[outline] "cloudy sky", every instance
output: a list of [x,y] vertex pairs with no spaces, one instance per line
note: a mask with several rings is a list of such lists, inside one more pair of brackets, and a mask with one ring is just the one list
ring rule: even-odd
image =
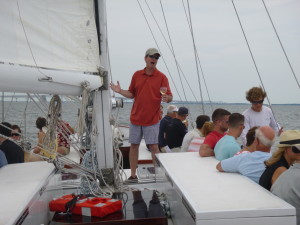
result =
[[[300,103],[300,89],[298,85],[300,81],[300,0],[234,0],[234,6],[231,0],[189,0],[187,5],[187,0],[107,0],[108,37],[113,81],[119,80],[122,88],[127,89],[130,83],[132,74],[137,70],[144,68],[144,55],[147,48],[154,47],[160,49],[163,59],[159,58],[158,69],[167,75],[175,99],[201,101],[201,94],[204,100],[220,101],[234,103],[246,102],[245,97],[245,91],[254,86],[264,85],[271,103]],[[293,75],[264,6],[264,2],[295,74]],[[190,13],[194,40],[200,64],[196,63],[192,37],[187,18],[185,12]],[[235,6],[253,56],[253,60],[249,50],[235,10]]]

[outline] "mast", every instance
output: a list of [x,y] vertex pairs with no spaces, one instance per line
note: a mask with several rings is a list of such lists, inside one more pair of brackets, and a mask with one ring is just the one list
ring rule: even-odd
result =
[[109,79],[109,66],[108,59],[107,36],[107,29],[106,8],[106,4],[105,0],[96,0],[95,5],[96,9],[95,10],[97,14],[96,18],[99,21],[96,21],[98,34],[99,46],[100,50],[99,51],[101,64],[100,73],[103,79],[103,86],[96,92],[95,97],[94,105],[95,109],[95,117],[96,125],[98,130],[98,134],[96,140],[96,146],[97,158],[99,169],[106,168],[113,168],[114,162],[113,154],[112,135],[112,130],[110,122],[111,108],[111,99],[109,87],[110,80]]

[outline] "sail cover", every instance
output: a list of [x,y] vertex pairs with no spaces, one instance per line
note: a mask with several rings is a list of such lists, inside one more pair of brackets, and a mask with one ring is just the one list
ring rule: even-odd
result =
[[0,0],[0,62],[38,67],[72,71],[89,72],[96,72],[100,64],[98,40],[95,21],[93,0]]

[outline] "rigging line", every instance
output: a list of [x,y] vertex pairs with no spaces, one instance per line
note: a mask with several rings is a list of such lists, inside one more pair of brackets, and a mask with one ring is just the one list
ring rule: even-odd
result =
[[46,112],[48,111],[49,106],[45,100],[45,99],[42,98],[41,95],[37,94],[33,94],[38,101],[39,103],[36,104],[40,104],[44,109],[45,110],[41,111],[45,113],[45,115],[47,115]]
[[22,27],[22,29],[23,29],[26,40],[27,43],[31,54],[32,58],[34,61],[36,68],[39,72],[40,73],[46,77],[46,79],[48,79],[52,80],[52,78],[48,76],[41,71],[38,66],[35,58],[30,44],[29,41],[23,22],[21,15],[19,4],[19,0],[17,0],[18,13]]
[[[195,44],[195,48],[194,48],[196,52],[197,59],[199,64],[202,76],[205,86],[206,91],[210,105],[212,113],[213,112],[213,108],[212,103],[208,89],[208,88],[205,77],[203,69],[201,63],[197,49],[197,48]],[[189,16],[188,18],[186,7],[183,1],[183,0],[182,1],[182,2],[185,14],[190,30],[191,34],[193,29],[191,23],[189,20]]]
[[[187,102],[186,92],[183,86],[183,84],[180,73],[181,70],[182,75],[184,78],[190,90],[196,101],[197,101],[197,99],[185,75],[181,69],[179,64],[177,60],[173,44],[170,33],[166,17],[162,3],[162,1],[160,0],[160,3],[163,16],[166,27],[169,40],[171,47],[169,46],[166,39],[165,40],[174,58],[176,66],[178,73],[179,79],[180,77],[181,84],[186,102]],[[164,37],[163,33],[160,28],[155,18],[155,16],[153,16],[154,19],[161,32],[163,36]],[[194,122],[192,114],[190,112],[190,119]],[[152,15],[153,15],[152,12],[150,8],[147,3],[147,5],[148,7]],[[194,124],[192,121],[191,125],[194,129]]]
[[[9,111],[11,107],[13,100],[14,97],[16,93],[14,91],[13,97],[12,95],[10,103],[4,115],[4,118],[6,118],[7,114]],[[3,121],[4,121],[4,120],[3,119]]]
[[[203,69],[201,63],[198,52],[196,45],[195,43],[195,48],[194,48],[196,52],[197,59],[199,64],[202,76],[205,86],[206,91],[210,105],[212,113],[213,112],[213,108],[212,103],[208,89],[208,88],[205,77]],[[185,6],[183,0],[182,1],[185,13],[187,20],[188,23],[190,28],[190,32],[192,33],[192,29],[193,30],[191,22],[189,21]],[[199,81],[200,83],[200,79],[199,77]],[[203,107],[204,109],[204,106]]]
[[[140,4],[139,0],[137,0],[139,6],[142,13],[144,17],[144,19],[145,19],[151,34],[160,52],[161,52],[158,44],[157,40],[156,40],[151,28],[149,23],[143,10]],[[176,92],[178,95],[181,101],[182,101],[182,99],[179,93],[175,83],[172,76],[171,75],[170,71],[165,60],[163,56],[162,57],[162,58],[167,70],[170,75],[170,77],[175,88]]]
[[[260,74],[256,63],[252,52],[247,38],[244,30],[235,5],[234,0],[232,0],[232,3],[240,25],[244,37],[249,51],[253,62],[258,76],[261,84],[264,91],[266,90],[265,88]],[[277,121],[275,116],[274,111],[272,107],[268,96],[266,96],[268,103],[272,112],[273,116],[275,120],[276,121]],[[279,124],[277,123],[276,123],[279,130],[280,130]]]
[[199,61],[200,71],[201,69],[202,76],[206,91],[207,95],[210,105],[212,113],[213,113],[213,108],[212,103],[208,89],[208,88],[204,74],[202,66],[200,60],[199,55],[197,49],[196,50],[197,60]]
[[196,65],[196,69],[197,73],[198,83],[202,105],[203,114],[205,114],[203,99],[202,89],[200,80],[199,69],[197,58],[196,47],[194,35],[192,23],[192,21],[190,9],[189,0],[187,0],[188,10],[189,19],[190,23],[190,27],[191,35],[193,43],[194,54]]
[[[193,90],[192,89],[185,75],[180,66],[180,65],[177,60],[176,57],[169,44],[165,37],[165,36],[160,27],[160,26],[155,18],[155,17],[152,12],[152,11],[148,5],[149,10],[152,15],[153,19],[155,20],[156,24],[162,35],[166,43],[166,44],[171,52],[172,56],[173,56],[175,61],[178,66],[179,69],[182,74],[184,79],[185,79],[187,86],[188,84],[189,89],[191,92],[196,102],[198,103],[198,101]],[[182,102],[182,99],[178,92],[178,90],[173,80],[173,83],[175,87],[176,91],[179,96],[179,97]],[[179,75],[180,77],[180,74]]]
[[273,22],[266,5],[264,1],[265,0],[262,0],[263,3],[269,18],[275,33],[279,42],[286,59],[292,72],[297,84],[300,89],[300,85],[295,73],[288,57],[282,43],[277,31],[275,27]]
[[27,127],[26,118],[26,114],[29,102],[29,98],[27,96],[27,99],[24,111],[24,133],[23,131],[24,135],[24,138],[23,138],[26,143],[27,141]]
[[68,95],[67,96],[63,96],[63,97],[67,102],[71,102],[74,106],[79,107],[79,106],[81,102],[81,101],[78,96],[74,96]]
[[43,113],[45,114],[43,115],[47,115],[46,111],[43,110],[40,106],[33,98],[28,92],[27,95],[36,105],[41,111]]
[[[109,72],[110,82],[112,82],[113,78],[111,66],[110,57],[108,44],[108,40],[107,42],[107,46],[108,52],[107,50],[108,54],[107,52],[108,60]],[[116,98],[115,97],[115,93],[116,92],[112,91],[113,95],[112,93],[112,97]]]
[[[189,89],[191,92],[196,102],[198,102],[198,101],[188,81],[177,60],[173,49],[173,52],[167,40],[166,39],[164,34],[159,24],[156,19],[157,18],[153,15],[152,11],[148,5],[146,1],[146,5],[147,4],[149,10],[152,15],[153,18],[156,23],[157,26],[167,46],[171,52],[171,53],[174,58],[175,62],[177,66],[177,70],[179,67],[180,72],[178,70],[179,77],[181,75],[179,74],[181,72],[189,88]],[[177,93],[179,96],[181,100],[181,96],[178,93],[178,92]],[[176,92],[177,90],[177,88],[175,84],[174,85],[176,89]],[[163,14],[164,12],[162,8]]]
[[4,109],[5,105],[4,104],[4,95],[5,95],[3,91],[2,93],[2,121],[6,121],[4,120],[5,118],[4,113]]
[[[161,0],[160,1],[161,8],[163,15],[164,20],[166,27],[168,36],[171,47],[171,49],[170,49],[174,57],[176,66],[178,73],[178,75],[180,79],[181,85],[185,100],[187,101],[186,93],[184,88],[183,85],[182,79],[179,71],[178,62],[176,59],[175,55],[175,51],[173,45],[172,40],[170,36],[169,28],[168,27],[166,18],[162,4]],[[146,0],[145,1],[146,3],[152,15],[153,15],[151,10]],[[154,16],[152,17],[154,18],[156,23],[158,24]]]
[[[107,57],[108,65],[109,73],[108,75],[110,79],[109,81],[111,81],[108,83],[112,82],[113,78],[111,66],[109,50],[108,34],[107,26],[105,26],[106,32],[106,40],[105,40],[107,48]],[[111,96],[115,97],[115,93],[116,92],[112,91],[113,95]]]
[[42,95],[37,94],[33,94],[37,99],[40,103],[40,105],[41,105],[45,108],[43,109],[47,111],[48,110],[48,106],[46,102],[46,99],[44,99],[40,96]]

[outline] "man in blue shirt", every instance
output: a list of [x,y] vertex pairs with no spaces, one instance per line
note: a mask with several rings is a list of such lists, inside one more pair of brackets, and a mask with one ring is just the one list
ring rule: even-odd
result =
[[223,160],[229,158],[233,156],[239,151],[241,150],[241,146],[237,143],[236,139],[240,136],[244,128],[244,117],[242,114],[238,113],[232,113],[229,117],[228,124],[229,122],[229,130],[227,134],[218,141],[214,149],[215,157],[219,160]]
[[254,142],[256,146],[256,151],[252,152],[245,152],[230,158],[223,160],[217,164],[216,168],[221,172],[232,172],[239,173],[245,176],[258,183],[261,175],[265,169],[264,161],[271,157],[270,150],[275,140],[275,132],[270,126],[264,126],[257,129],[255,133],[255,138]]

